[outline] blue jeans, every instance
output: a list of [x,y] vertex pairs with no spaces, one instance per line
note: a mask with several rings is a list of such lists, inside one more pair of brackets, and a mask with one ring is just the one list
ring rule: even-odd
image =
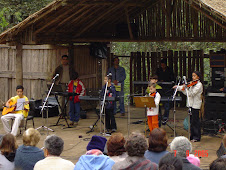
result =
[[70,101],[70,112],[69,110],[70,121],[74,122],[78,122],[80,117],[80,102],[75,103],[72,101]]
[[[119,96],[119,102],[120,106],[119,104],[120,113],[125,113],[124,100],[124,91],[123,90],[121,91],[116,91],[116,96]],[[115,103],[115,108],[114,112],[116,113],[117,109],[117,100]]]

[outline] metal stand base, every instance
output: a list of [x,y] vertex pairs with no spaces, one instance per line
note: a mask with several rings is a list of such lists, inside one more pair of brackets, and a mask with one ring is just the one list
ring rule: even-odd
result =
[[47,130],[54,132],[54,130],[52,130],[52,129],[42,125],[43,126],[41,126],[35,129],[37,130],[41,129],[45,130],[49,131]]

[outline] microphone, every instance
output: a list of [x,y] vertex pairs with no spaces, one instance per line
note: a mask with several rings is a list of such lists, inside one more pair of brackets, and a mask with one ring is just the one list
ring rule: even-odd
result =
[[112,73],[110,73],[106,76],[108,77],[112,76]]
[[183,79],[186,86],[187,84],[186,76],[183,76]]
[[56,74],[56,76],[52,78],[55,79],[59,76],[59,75],[60,74]]

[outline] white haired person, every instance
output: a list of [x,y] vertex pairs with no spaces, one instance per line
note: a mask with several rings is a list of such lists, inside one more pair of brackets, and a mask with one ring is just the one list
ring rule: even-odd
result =
[[15,158],[15,165],[16,169],[28,170],[33,169],[35,164],[40,160],[41,160],[45,158],[43,150],[36,147],[41,137],[40,133],[35,129],[33,128],[28,128],[23,134],[23,145],[19,146],[19,147],[17,150]]
[[182,158],[183,164],[183,170],[200,170],[200,168],[196,166],[189,162],[190,161],[186,158],[192,151],[192,146],[191,142],[187,138],[183,136],[179,136],[179,137],[174,138],[170,145],[170,148],[172,152],[176,155],[180,156]]
[[74,169],[74,165],[72,162],[61,158],[60,156],[63,150],[64,146],[64,141],[59,137],[55,135],[49,135],[51,136],[47,136],[44,143],[44,154],[46,158],[37,162],[34,167],[34,170],[72,170]]

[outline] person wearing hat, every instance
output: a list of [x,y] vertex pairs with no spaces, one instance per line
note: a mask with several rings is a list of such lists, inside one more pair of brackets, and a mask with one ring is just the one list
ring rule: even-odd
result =
[[107,156],[103,154],[106,142],[107,142],[107,139],[103,137],[94,135],[91,139],[87,146],[87,150],[86,154],[81,156],[75,166],[74,170],[81,169],[95,169],[107,170],[111,169],[115,162]]

